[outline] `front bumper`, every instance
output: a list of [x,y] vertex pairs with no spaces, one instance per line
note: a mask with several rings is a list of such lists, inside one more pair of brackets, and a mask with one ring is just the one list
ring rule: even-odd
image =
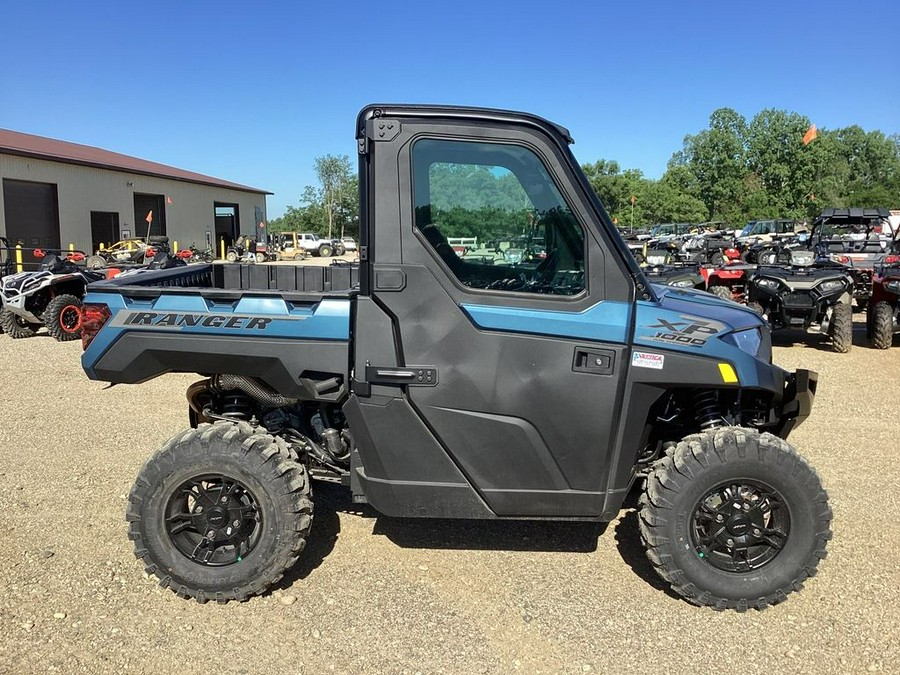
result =
[[777,435],[784,439],[809,416],[814,402],[818,381],[818,372],[804,369],[799,369],[793,373],[789,373],[785,379],[784,394],[780,405],[776,411],[778,420],[774,430]]

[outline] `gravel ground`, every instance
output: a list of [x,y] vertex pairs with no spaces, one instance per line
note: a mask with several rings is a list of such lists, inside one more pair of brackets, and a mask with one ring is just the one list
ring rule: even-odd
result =
[[774,354],[780,366],[818,369],[822,381],[812,417],[791,439],[818,469],[833,501],[835,536],[819,575],[787,602],[764,612],[722,613],[696,608],[672,596],[649,569],[637,538],[635,514],[627,508],[607,527],[586,524],[396,521],[352,506],[337,487],[317,486],[316,520],[306,554],[277,590],[243,604],[203,605],[178,599],[146,578],[125,535],[125,496],[143,460],[169,437],[187,426],[184,390],[196,376],[170,375],[139,386],[107,387],[87,380],[79,367],[80,344],[55,342],[47,336],[15,341],[0,335],[0,650],[0,672],[192,672],[210,669],[226,673],[415,672],[568,672],[897,672],[900,652],[900,574],[896,559],[900,530],[889,496],[900,481],[896,384],[900,378],[900,349],[878,351],[866,348],[857,323],[857,347],[848,355],[832,354],[819,340],[796,333],[780,338]]

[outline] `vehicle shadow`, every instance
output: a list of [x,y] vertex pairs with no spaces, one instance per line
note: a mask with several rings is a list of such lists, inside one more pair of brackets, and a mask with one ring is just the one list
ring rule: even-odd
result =
[[582,522],[458,520],[445,520],[394,518],[378,515],[372,534],[387,537],[392,543],[403,548],[451,550],[550,552],[592,552],[596,550],[598,538],[607,530],[608,523]]
[[[375,520],[373,535],[383,536],[400,548],[446,550],[589,553],[596,551],[599,537],[605,535],[610,523],[520,520],[466,520],[395,518],[380,514],[370,507],[352,503],[349,492],[343,486],[316,481],[314,485],[314,523],[306,547],[297,563],[274,588],[283,590],[310,575],[333,549],[340,533],[339,512]],[[614,536],[619,555],[634,573],[653,588],[675,598],[679,597],[657,574],[647,558],[639,535],[637,510],[640,488],[636,485],[621,508],[626,511],[615,527]]]
[[313,485],[314,494],[313,499],[314,503],[313,524],[304,549],[298,561],[270,591],[287,589],[297,581],[307,578],[324,560],[333,550],[340,533],[340,520],[338,514],[342,512],[356,512],[355,506],[351,503],[348,490],[339,485],[316,481]]
[[615,539],[618,551],[623,560],[635,574],[653,588],[673,598],[680,598],[662,578],[658,575],[647,557],[639,532],[638,503],[641,481],[638,481],[627,497],[621,508],[627,512],[620,519],[615,528]]
[[[772,345],[776,347],[805,347],[827,352],[834,352],[830,338],[826,335],[821,333],[799,329],[780,329],[772,333]],[[864,323],[854,322],[853,327],[852,343],[854,347],[870,348],[871,345],[866,335],[866,327]]]

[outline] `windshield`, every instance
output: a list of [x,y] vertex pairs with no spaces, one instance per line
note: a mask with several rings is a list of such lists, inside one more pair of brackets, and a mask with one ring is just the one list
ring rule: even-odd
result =
[[819,231],[821,235],[831,237],[840,237],[849,236],[852,238],[866,238],[874,233],[872,222],[861,223],[859,222],[854,223],[845,221],[831,221],[820,224]]

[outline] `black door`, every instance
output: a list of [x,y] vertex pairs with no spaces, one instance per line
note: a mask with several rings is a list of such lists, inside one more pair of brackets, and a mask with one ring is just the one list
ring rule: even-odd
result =
[[92,248],[89,253],[93,253],[99,249],[102,243],[105,248],[115,243],[119,240],[119,214],[116,212],[107,212],[91,211],[91,218]]
[[57,190],[56,184],[41,183],[8,179],[3,179],[4,210],[6,226],[6,237],[12,246],[20,244],[27,248],[40,248],[60,249],[60,239]]
[[166,223],[165,200],[164,195],[140,194],[134,194],[135,228],[134,237],[144,239],[149,236],[166,236]]
[[[372,296],[392,318],[401,379],[406,379],[407,401],[432,432],[456,466],[495,514],[509,516],[598,516],[603,509],[617,427],[620,387],[627,369],[624,360],[631,313],[631,292],[623,271],[612,262],[606,237],[593,226],[557,154],[535,133],[493,132],[490,143],[475,141],[485,130],[452,127],[449,136],[404,122],[403,132],[394,142],[397,172],[385,179],[403,194],[397,214],[376,205]],[[477,244],[460,255],[446,242],[450,237],[476,237]],[[383,385],[392,375],[371,367],[368,374]],[[370,337],[360,325],[357,340],[364,353]],[[378,142],[375,154],[389,149]]]
[[231,246],[239,236],[240,228],[239,205],[235,204],[214,203],[215,217],[215,232],[216,246],[219,246],[224,239],[225,247]]

